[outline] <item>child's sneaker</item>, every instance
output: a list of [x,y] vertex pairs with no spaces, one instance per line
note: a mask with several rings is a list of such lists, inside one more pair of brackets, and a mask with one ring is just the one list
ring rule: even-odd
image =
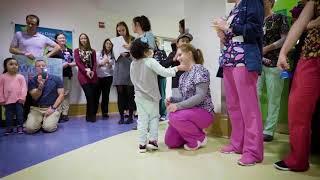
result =
[[150,150],[158,150],[158,146],[157,141],[149,141],[149,143],[147,145],[147,149]]
[[17,133],[19,134],[23,134],[23,128],[24,127],[20,126],[18,127],[17,128]]
[[9,134],[13,133],[13,129],[11,128],[6,128],[5,135],[11,135]]
[[139,145],[139,151],[140,153],[144,153],[148,151],[147,150],[146,145]]

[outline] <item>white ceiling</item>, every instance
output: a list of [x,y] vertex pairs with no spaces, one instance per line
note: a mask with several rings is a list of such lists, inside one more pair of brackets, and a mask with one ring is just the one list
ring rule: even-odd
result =
[[173,17],[179,16],[183,16],[184,12],[184,0],[92,0],[89,2],[95,3],[98,9],[109,12],[113,14],[137,16],[137,15],[158,16],[175,16]]

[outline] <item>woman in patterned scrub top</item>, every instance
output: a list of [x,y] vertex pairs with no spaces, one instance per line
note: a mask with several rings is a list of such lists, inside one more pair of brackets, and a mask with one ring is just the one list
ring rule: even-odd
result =
[[199,49],[195,49],[191,44],[183,44],[177,51],[178,56],[177,60],[182,64],[190,68],[181,75],[179,81],[179,88],[180,95],[175,97],[170,97],[167,101],[167,109],[169,113],[169,126],[165,135],[165,144],[170,148],[179,148],[183,146],[185,150],[196,150],[201,147],[202,147],[207,143],[207,139],[203,129],[207,128],[213,122],[214,110],[210,92],[210,75],[208,70],[203,65],[203,59],[201,51]]
[[311,131],[310,133],[312,115],[315,110],[316,103],[319,99],[320,95],[320,21],[320,0],[309,0],[306,4],[298,19],[294,24],[289,32],[287,39],[280,52],[278,63],[278,67],[281,69],[288,69],[289,65],[287,62],[287,54],[295,44],[305,29],[307,29],[307,36],[305,40],[300,59],[297,66],[292,85],[289,98],[288,111],[289,130],[290,138],[290,153],[281,161],[276,162],[274,165],[278,170],[305,171],[309,169],[309,163],[310,141]]
[[227,110],[231,121],[232,130],[230,139],[230,143],[222,148],[220,152],[227,154],[236,153],[241,154],[241,158],[237,161],[238,165],[245,166],[251,166],[263,161],[263,135],[262,118],[259,106],[257,92],[257,82],[258,76],[261,72],[262,50],[264,13],[263,4],[263,0],[228,0],[228,2],[235,2],[236,4],[234,8],[231,12],[227,20],[220,19],[216,19],[214,23],[223,46],[220,58],[220,65],[223,69],[223,80],[226,97]]

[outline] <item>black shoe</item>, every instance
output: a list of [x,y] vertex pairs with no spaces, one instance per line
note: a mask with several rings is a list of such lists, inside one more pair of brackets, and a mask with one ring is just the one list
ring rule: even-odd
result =
[[147,145],[146,145],[148,150],[158,150],[159,148],[157,142],[158,141],[149,141]]
[[137,125],[136,125],[134,126],[133,126],[132,130],[137,130]]
[[88,122],[96,122],[96,117],[89,117],[85,120]]
[[18,126],[17,129],[17,133],[19,134],[23,134],[23,126]]
[[125,120],[125,124],[132,124],[133,123],[133,119],[131,118],[129,118],[126,122]]
[[279,161],[273,164],[276,169],[284,171],[290,171],[290,168],[286,165],[284,161]]
[[13,128],[6,128],[5,135],[9,135],[13,133],[13,131],[14,133]]
[[124,124],[125,122],[123,117],[119,119],[121,120],[118,121],[118,124]]
[[139,145],[139,152],[142,153],[146,153],[147,152],[147,148],[146,145]]
[[108,118],[109,120],[109,115],[108,114],[104,114],[102,115],[103,119],[107,120]]
[[67,115],[61,115],[59,121],[59,123],[63,123],[69,121],[69,119]]
[[271,142],[273,140],[273,136],[264,134],[263,136],[264,140],[264,142]]

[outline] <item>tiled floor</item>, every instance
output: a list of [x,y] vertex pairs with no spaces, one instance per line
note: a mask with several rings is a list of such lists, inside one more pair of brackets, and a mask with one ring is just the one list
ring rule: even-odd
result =
[[117,125],[118,115],[111,115],[109,120],[99,120],[95,123],[87,123],[83,117],[76,117],[65,123],[60,123],[58,131],[51,133],[46,133],[40,132],[33,135],[27,135],[25,134],[21,135],[17,134],[6,136],[3,135],[4,128],[0,130],[0,177],[2,177],[47,160],[70,151],[112,136],[131,130],[134,124],[126,125]]
[[[278,160],[289,150],[288,137],[284,135],[276,135],[276,139],[270,143],[265,143],[264,162],[252,167],[241,167],[236,163],[240,156],[235,154],[229,155],[219,153],[219,148],[227,143],[229,139],[210,137],[207,146],[195,152],[189,152],[182,149],[169,150],[163,143],[164,134],[167,124],[163,122],[160,126],[159,135],[159,142],[160,150],[156,152],[149,152],[144,154],[138,153],[137,139],[138,131],[129,131],[133,125],[118,125],[116,119],[112,118],[111,120],[94,123],[87,123],[81,119],[76,119],[62,125],[58,132],[51,134],[38,134],[30,136],[24,135],[20,137],[18,135],[0,138],[1,158],[0,156],[1,170],[5,167],[8,168],[3,172],[2,176],[9,174],[9,176],[3,177],[4,180],[68,180],[101,180],[128,180],[190,180],[249,180],[320,180],[320,162],[319,157],[311,157],[311,169],[305,173],[284,172],[273,169],[272,163]],[[24,170],[16,172],[19,168]],[[129,132],[121,133],[125,131]]]
[[320,169],[319,162],[313,159],[310,171],[304,173],[284,172],[273,169],[272,163],[277,160],[288,150],[287,136],[277,135],[276,140],[272,143],[265,144],[265,158],[263,163],[250,167],[241,167],[236,163],[240,156],[235,154],[228,155],[219,153],[219,148],[229,141],[226,139],[210,137],[206,147],[194,152],[189,152],[182,149],[174,150],[167,149],[163,142],[164,132],[167,124],[161,124],[159,141],[160,150],[156,152],[149,152],[144,154],[138,153],[137,142],[137,131],[131,131],[114,136],[83,147],[62,155],[23,170],[3,178],[5,180],[81,180],[210,180],[311,180],[320,180]]

